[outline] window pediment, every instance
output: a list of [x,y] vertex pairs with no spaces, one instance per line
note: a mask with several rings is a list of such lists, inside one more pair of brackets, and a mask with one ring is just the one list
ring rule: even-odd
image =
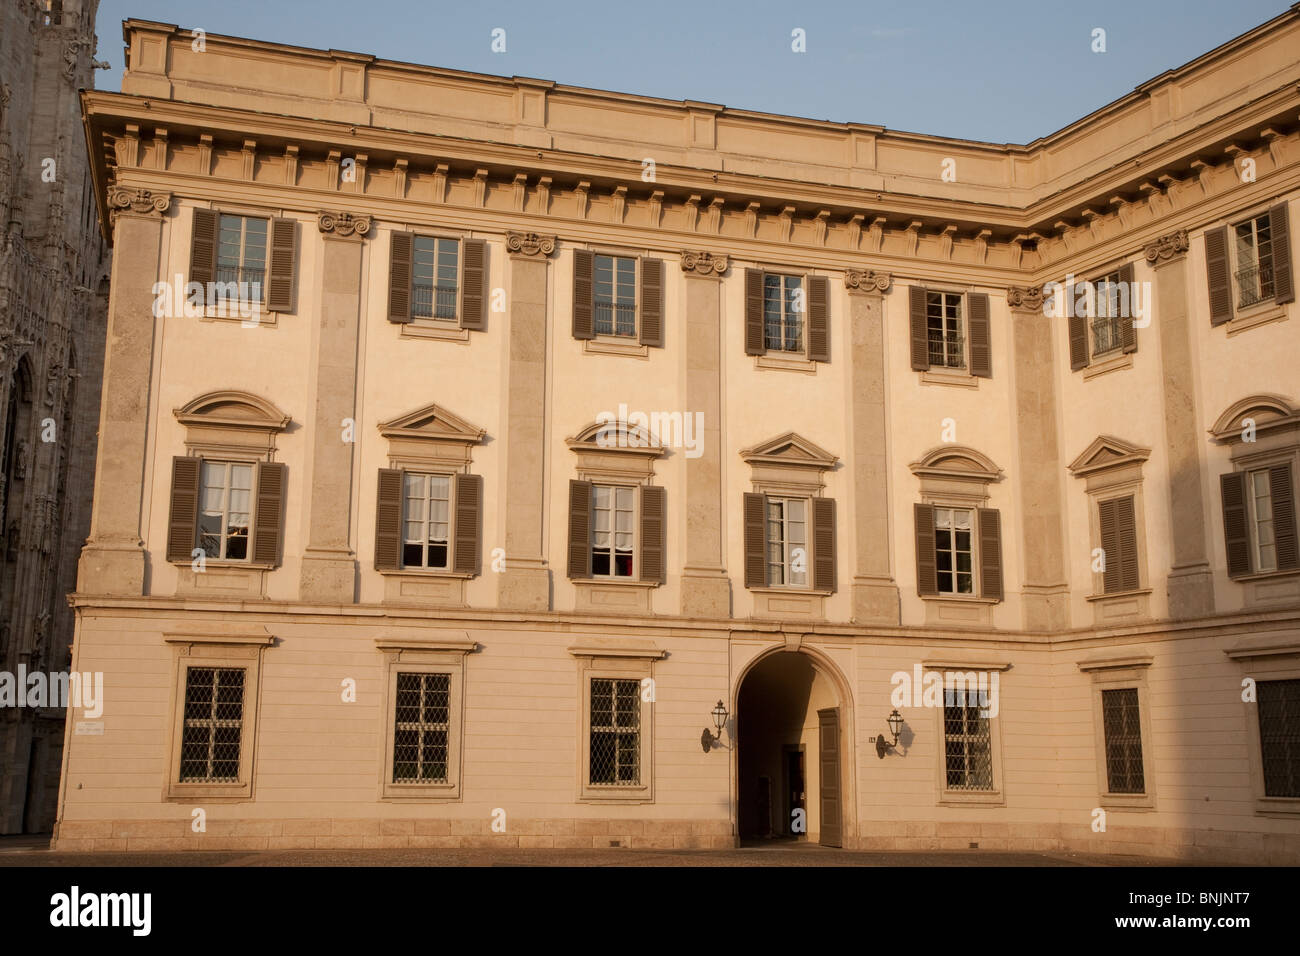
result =
[[565,442],[578,457],[577,473],[580,480],[622,483],[648,483],[654,474],[654,460],[663,456],[665,450],[658,437],[648,428],[620,419],[601,420],[588,424]]
[[918,460],[909,464],[910,470],[919,477],[932,477],[981,482],[985,483],[1002,480],[1002,471],[987,455],[967,446],[947,444],[933,448]]
[[1300,408],[1293,407],[1284,397],[1270,394],[1260,394],[1245,398],[1233,404],[1217,419],[1209,433],[1221,444],[1243,444],[1247,418],[1253,422],[1255,435],[1300,443]]
[[457,471],[466,469],[471,461],[471,447],[482,442],[487,432],[435,403],[431,403],[419,409],[379,424],[380,434],[389,440],[390,463],[395,467],[412,467],[443,466]]
[[250,393],[234,390],[221,390],[200,395],[173,412],[177,420],[186,427],[186,447],[193,453],[210,456],[231,455],[269,459],[273,456],[276,435],[291,425],[291,419],[270,401]]
[[1147,460],[1152,450],[1129,443],[1116,437],[1103,435],[1097,438],[1067,467],[1077,477],[1084,477],[1136,465],[1140,473],[1140,465]]
[[794,432],[787,433],[743,450],[739,454],[751,466],[754,491],[764,493],[819,497],[823,489],[825,472],[835,466],[838,458],[816,444]]

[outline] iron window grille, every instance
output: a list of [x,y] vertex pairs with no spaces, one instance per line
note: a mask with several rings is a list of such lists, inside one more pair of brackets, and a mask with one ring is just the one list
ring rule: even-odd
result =
[[593,577],[631,577],[634,569],[634,540],[635,488],[620,486],[594,485],[592,489],[592,537],[591,564]]
[[807,532],[807,499],[769,497],[767,520],[768,575],[767,581],[770,586],[782,586],[803,587],[808,585]]
[[603,255],[595,255],[594,260],[594,330],[596,334],[632,337],[636,335],[636,291],[635,286],[636,262],[634,258]]
[[803,352],[803,317],[805,309],[802,277],[767,273],[764,277],[764,330],[765,348],[772,351]]
[[398,672],[397,677],[394,719],[393,783],[448,783],[450,718],[450,673],[404,673]]
[[416,236],[413,243],[412,264],[412,296],[411,313],[413,317],[455,321],[457,314],[459,241],[452,239]]
[[1095,296],[1095,315],[1091,326],[1094,339],[1093,356],[1098,356],[1121,349],[1122,345],[1122,321],[1131,320],[1125,313],[1132,310],[1127,304],[1131,293],[1127,291],[1122,292],[1119,272],[1112,272],[1094,282]]
[[187,671],[179,780],[183,783],[237,783],[239,779],[245,676],[244,668],[191,667]]
[[1119,794],[1143,794],[1145,788],[1138,692],[1136,688],[1102,690],[1102,710],[1108,792]]
[[973,512],[969,509],[957,509],[936,507],[934,511],[937,579],[939,592],[953,594],[974,594],[973,551]]
[[944,721],[946,788],[955,791],[993,791],[991,732],[991,720],[981,715],[979,706],[952,705],[945,702]]
[[1262,765],[1265,797],[1300,797],[1300,679],[1258,681],[1257,692]]
[[[214,293],[218,301],[205,304],[216,306],[223,300],[250,302],[265,302],[265,282],[267,255],[268,219],[222,214],[219,219]],[[235,283],[236,294],[231,297],[231,283]]]
[[960,294],[941,292],[927,292],[927,302],[926,306],[929,365],[962,370],[966,367],[962,314],[962,298]]
[[1272,262],[1271,224],[1269,214],[1264,214],[1233,226],[1236,254],[1237,271],[1235,275],[1239,294],[1238,308],[1246,308],[1271,298],[1275,295]]
[[637,680],[593,678],[590,685],[590,728],[589,783],[594,786],[623,787],[640,785],[640,750],[641,682]]
[[404,520],[403,567],[446,569],[449,565],[450,539],[450,495],[451,477],[444,475],[435,475],[404,472]]
[[248,545],[251,522],[251,496],[253,464],[204,460],[201,464],[200,498],[201,502],[198,519],[199,546],[207,558],[222,560],[245,560],[248,556]]

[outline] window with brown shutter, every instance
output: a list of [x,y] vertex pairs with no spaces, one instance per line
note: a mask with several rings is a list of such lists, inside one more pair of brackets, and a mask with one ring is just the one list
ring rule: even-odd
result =
[[640,559],[640,581],[661,584],[665,583],[666,545],[666,493],[664,488],[655,486],[641,486],[639,508],[640,533],[639,537]]
[[1208,286],[1208,299],[1212,326],[1223,324],[1232,319],[1233,312],[1232,299],[1232,286],[1229,272],[1228,249],[1228,230],[1224,227],[1206,231],[1204,236]]
[[764,275],[761,270],[745,269],[745,349],[747,355],[762,355],[766,352],[764,336]]
[[1272,263],[1274,298],[1276,305],[1295,301],[1293,273],[1290,252],[1290,235],[1288,206],[1283,203],[1270,208],[1269,215],[1272,250],[1271,259]]
[[592,485],[589,481],[570,480],[569,485],[568,561],[567,566],[568,577],[574,579],[591,578],[591,547],[590,528]]
[[1231,577],[1300,569],[1300,550],[1297,546],[1297,532],[1292,468],[1289,462],[1221,475],[1221,489],[1229,573]]
[[[1120,316],[1121,325],[1120,330],[1121,349],[1125,353],[1132,353],[1137,351],[1137,332],[1135,324],[1134,301],[1135,270],[1132,262],[1125,262],[1118,270],[1119,281],[1127,292],[1125,293],[1128,303],[1126,314]],[[1151,307],[1151,302],[1145,302],[1148,311]]]
[[258,465],[256,475],[256,507],[252,531],[252,560],[258,564],[278,565],[280,561],[286,494],[286,466],[281,463],[263,462]]
[[590,250],[574,250],[573,305],[572,332],[575,339],[586,340],[595,338],[593,312],[594,314],[594,255]]
[[991,378],[991,324],[988,294],[972,293],[967,295],[967,332],[969,343],[971,376]]
[[192,235],[190,258],[189,281],[201,284],[206,292],[208,284],[214,281],[216,268],[217,244],[217,227],[218,215],[216,211],[196,208],[193,212]]
[[477,239],[466,239],[461,244],[461,284],[460,327],[467,330],[482,331],[486,329],[486,318],[488,306],[488,280],[487,245],[485,241]]
[[289,219],[277,218],[270,221],[270,245],[267,307],[270,311],[292,313],[295,308],[297,245],[297,223]]
[[452,569],[458,573],[477,574],[481,571],[481,545],[480,524],[483,490],[482,476],[469,474],[456,474],[453,480],[453,496],[455,507],[454,541]]
[[758,588],[766,586],[766,538],[765,533],[767,508],[766,496],[760,493],[744,493],[743,505],[744,580],[746,588]]
[[1279,464],[1269,468],[1270,488],[1270,498],[1276,554],[1276,565],[1278,570],[1292,570],[1300,568],[1300,550],[1297,545],[1297,530],[1295,510],[1294,485],[1291,464]]
[[402,519],[403,497],[403,472],[399,469],[380,469],[378,475],[376,515],[375,568],[381,571],[399,571],[402,567],[402,552],[403,534]]
[[639,281],[639,340],[641,344],[654,347],[662,347],[664,343],[664,270],[662,260],[650,258],[641,258],[638,263]]
[[1065,311],[1068,318],[1068,333],[1071,370],[1076,371],[1088,366],[1090,353],[1088,333],[1088,317],[1077,313],[1075,306],[1075,286],[1071,284],[1064,287]]
[[837,583],[836,562],[836,511],[834,498],[812,498],[813,533],[813,589],[820,591],[835,592]]
[[822,362],[830,362],[829,325],[829,281],[827,277],[813,276],[806,279],[808,302],[808,357],[811,361]]
[[388,320],[393,323],[409,324],[413,318],[411,306],[414,234],[405,232],[393,232],[391,237]]
[[179,456],[173,458],[173,468],[171,486],[171,497],[167,544],[167,561],[189,563],[196,545],[197,533],[197,514],[199,498],[199,484],[200,458]]
[[996,509],[979,508],[977,512],[979,538],[980,596],[1002,600],[1004,595],[1004,590],[1002,566],[1000,512]]
[[1249,574],[1251,570],[1250,545],[1246,514],[1246,476],[1238,471],[1221,475],[1221,493],[1226,551],[1229,577],[1235,577]]
[[916,548],[917,595],[926,596],[938,594],[935,529],[934,524],[934,506],[929,504],[914,504],[914,517]]
[[1100,540],[1104,558],[1103,584],[1102,593],[1111,594],[1136,590],[1140,587],[1135,509],[1133,495],[1098,501],[1098,513]]
[[917,286],[911,286],[909,290],[909,317],[911,366],[913,370],[925,371],[930,368],[927,322],[927,295],[925,289]]

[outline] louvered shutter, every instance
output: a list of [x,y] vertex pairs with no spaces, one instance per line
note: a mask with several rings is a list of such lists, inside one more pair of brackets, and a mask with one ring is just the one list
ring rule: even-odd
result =
[[214,281],[216,265],[218,216],[217,211],[197,208],[193,210],[192,238],[190,258],[189,281],[202,284],[206,303],[207,284]]
[[569,480],[569,499],[568,578],[582,579],[591,577],[591,539],[590,534],[592,486],[590,482],[577,480]]
[[806,279],[808,291],[808,358],[813,361],[826,362],[830,361],[829,324],[829,281],[827,277],[813,276]]
[[745,349],[747,355],[761,355],[766,353],[764,333],[764,275],[761,270],[745,269]]
[[295,279],[297,256],[297,223],[289,219],[277,218],[270,221],[271,240],[269,276],[267,294],[267,308],[273,312],[292,313],[295,309]]
[[1221,475],[1221,492],[1226,551],[1229,577],[1248,575],[1251,571],[1250,547],[1246,511],[1246,475],[1241,472],[1231,472]]
[[663,584],[665,580],[666,548],[666,493],[664,488],[655,486],[641,486],[639,491],[640,497],[640,533],[639,537],[640,555],[640,570],[639,577],[641,581]]
[[593,317],[594,307],[594,255],[590,250],[574,250],[573,303],[572,332],[575,339],[586,340],[595,338]]
[[286,466],[281,463],[262,462],[258,465],[256,475],[256,509],[253,526],[252,559],[258,564],[279,565],[286,494]]
[[1227,246],[1227,230],[1225,226],[1214,230],[1208,230],[1205,234],[1206,259],[1209,296],[1208,300],[1212,325],[1219,325],[1230,321],[1233,313],[1231,283],[1229,273]]
[[1117,500],[1116,523],[1121,565],[1120,572],[1120,587],[1126,591],[1138,590],[1139,586],[1138,552],[1135,504],[1132,495]]
[[[1126,262],[1119,268],[1119,280],[1127,291],[1123,295],[1128,304],[1127,314],[1122,317],[1121,335],[1122,351],[1126,353],[1132,353],[1137,351],[1137,330],[1134,324],[1134,278],[1135,274],[1133,262]],[[1148,310],[1151,304],[1147,302]]]
[[1103,593],[1113,593],[1121,591],[1121,560],[1117,514],[1118,498],[1098,502],[1098,511],[1100,541],[1104,559],[1103,582]]
[[1274,288],[1274,300],[1278,305],[1295,301],[1294,283],[1290,251],[1290,236],[1288,206],[1284,203],[1272,207],[1269,212]]
[[167,561],[189,563],[192,559],[192,553],[196,546],[199,493],[200,458],[179,456],[173,458],[170,511],[167,544]]
[[927,296],[926,289],[915,286],[909,288],[909,314],[911,366],[913,370],[924,371],[930,369],[929,356],[926,306]]
[[388,320],[393,323],[405,324],[411,321],[413,266],[413,233],[395,232],[391,236],[389,297]]
[[815,590],[835,592],[837,583],[836,562],[836,511],[834,498],[812,498],[813,524],[813,586]]
[[766,586],[766,554],[765,525],[767,508],[765,495],[758,493],[745,493],[743,503],[744,576],[746,588],[757,588]]
[[455,509],[455,530],[452,567],[455,572],[478,575],[481,569],[481,551],[480,518],[482,508],[483,482],[482,476],[469,474],[456,474],[453,482]]
[[638,265],[640,283],[639,298],[640,321],[639,336],[640,343],[648,346],[662,347],[664,343],[664,272],[662,259],[641,258]]
[[396,571],[402,568],[402,523],[403,471],[396,469],[380,469],[378,475],[376,518],[375,569],[382,571]]
[[1002,563],[1000,513],[997,509],[982,509],[977,509],[981,589],[981,596],[1002,600],[1004,595]]
[[936,547],[934,520],[934,506],[927,504],[914,504],[914,523],[915,527],[917,590],[919,596],[934,595],[938,593]]
[[467,239],[462,242],[460,327],[467,330],[482,331],[486,328],[486,317],[488,305],[488,290],[487,245],[485,241],[477,239]]
[[1064,291],[1065,311],[1068,318],[1068,331],[1071,368],[1074,372],[1089,365],[1089,351],[1087,320],[1085,316],[1076,314],[1074,306],[1074,286],[1071,284],[1066,286]]
[[971,375],[978,377],[991,377],[991,324],[988,294],[971,293],[967,295],[968,327],[970,353]]
[[1300,554],[1297,549],[1297,533],[1293,478],[1290,464],[1279,464],[1269,468],[1271,506],[1272,510],[1275,546],[1278,570],[1290,570],[1300,567]]

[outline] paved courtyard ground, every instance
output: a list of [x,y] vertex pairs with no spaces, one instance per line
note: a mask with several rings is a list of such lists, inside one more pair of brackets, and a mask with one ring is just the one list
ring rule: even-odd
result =
[[1122,866],[1163,867],[1180,863],[1141,857],[1049,852],[1019,853],[968,851],[918,853],[839,850],[814,845],[782,843],[722,850],[641,850],[617,848],[585,850],[507,849],[393,849],[96,853],[56,853],[45,848],[49,837],[0,837],[0,867],[241,866],[425,866],[448,867],[518,866],[565,867],[767,867],[848,866],[852,867],[947,866],[1117,867]]

